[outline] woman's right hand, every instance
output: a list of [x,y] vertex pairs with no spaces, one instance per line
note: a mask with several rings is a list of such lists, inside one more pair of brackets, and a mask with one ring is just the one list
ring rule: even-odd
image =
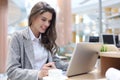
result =
[[54,63],[55,62],[49,62],[51,63],[44,64],[41,70],[40,69],[39,78],[41,78],[47,76],[48,76],[48,70],[52,69],[56,69],[56,67]]

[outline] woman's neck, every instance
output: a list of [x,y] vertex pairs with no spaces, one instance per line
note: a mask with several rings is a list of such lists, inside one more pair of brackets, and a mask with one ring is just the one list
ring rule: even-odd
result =
[[39,32],[36,32],[38,31],[34,29],[36,28],[31,27],[30,26],[31,30],[36,38],[39,38],[40,34]]

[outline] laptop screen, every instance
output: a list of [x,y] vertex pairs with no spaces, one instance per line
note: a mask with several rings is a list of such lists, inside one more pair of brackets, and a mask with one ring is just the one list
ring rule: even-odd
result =
[[99,36],[89,36],[89,42],[99,42]]
[[102,37],[104,45],[105,44],[115,44],[115,38],[113,34],[103,34]]
[[87,73],[93,69],[95,65],[96,61],[98,57],[98,52],[99,52],[102,45],[103,44],[98,43],[94,43],[80,42],[82,43],[77,43],[75,48],[74,49],[73,53],[72,54],[71,60],[70,60],[68,68],[66,74],[68,76],[72,76],[80,74]]

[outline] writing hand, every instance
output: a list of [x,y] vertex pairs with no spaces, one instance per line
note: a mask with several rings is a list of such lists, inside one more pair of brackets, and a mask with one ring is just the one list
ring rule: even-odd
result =
[[43,65],[43,66],[39,74],[40,79],[42,77],[48,76],[48,70],[52,69],[56,69],[56,67],[54,63],[55,62],[50,62],[48,63]]

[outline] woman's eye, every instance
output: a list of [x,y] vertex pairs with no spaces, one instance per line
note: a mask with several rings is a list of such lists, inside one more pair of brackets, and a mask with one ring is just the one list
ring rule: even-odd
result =
[[42,21],[47,21],[44,19],[42,19]]

